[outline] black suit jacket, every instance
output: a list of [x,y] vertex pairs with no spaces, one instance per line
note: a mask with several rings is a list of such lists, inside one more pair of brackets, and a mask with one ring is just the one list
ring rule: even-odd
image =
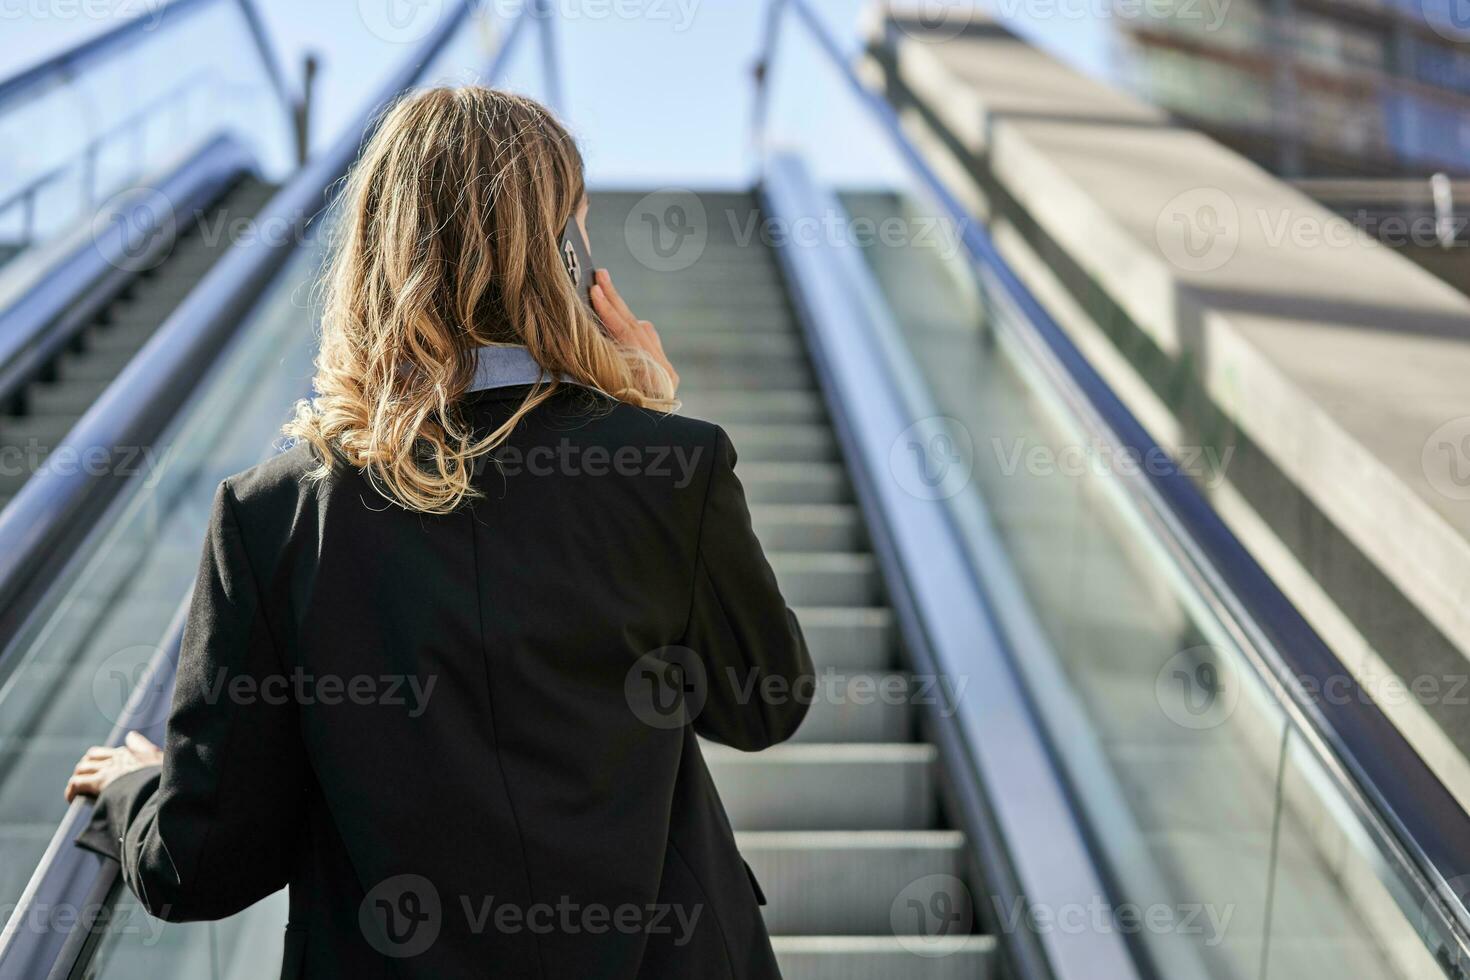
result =
[[[729,440],[718,426],[617,404],[567,385],[523,422],[475,477],[483,496],[448,517],[413,514],[386,502],[359,473],[343,468],[325,483],[306,480],[312,457],[300,446],[220,486],[183,644],[163,766],[118,780],[100,797],[83,845],[120,859],[126,883],[151,913],[169,920],[220,919],[288,885],[291,909],[282,977],[743,978],[779,976],[759,910],[759,888],[742,861],[695,735],[754,751],[790,737],[810,703],[811,659],[753,531]],[[466,409],[481,432],[505,419],[527,389],[510,388],[470,395]]]

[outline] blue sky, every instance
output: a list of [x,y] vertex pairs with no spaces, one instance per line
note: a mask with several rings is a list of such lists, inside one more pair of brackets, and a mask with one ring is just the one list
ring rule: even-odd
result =
[[[600,184],[645,184],[675,177],[691,185],[739,184],[747,181],[752,158],[748,141],[752,86],[750,73],[759,47],[765,0],[553,0],[563,15],[559,27],[567,95],[566,116],[582,140],[594,179]],[[294,76],[306,51],[320,51],[324,65],[318,92],[318,142],[340,131],[450,0],[256,0],[282,61]],[[0,0],[0,76],[117,24],[123,16],[154,16],[163,0]],[[1073,57],[1098,59],[1100,25],[1053,23],[1036,37],[1050,39]],[[813,0],[828,24],[855,43],[866,0]],[[499,11],[515,10],[519,0],[486,0]],[[527,65],[515,77],[531,79]]]

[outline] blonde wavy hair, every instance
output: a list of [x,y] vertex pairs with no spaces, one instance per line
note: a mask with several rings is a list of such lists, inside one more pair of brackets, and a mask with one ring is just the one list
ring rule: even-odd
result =
[[[645,351],[614,343],[578,296],[559,254],[559,235],[585,196],[583,161],[574,140],[546,108],[529,99],[486,87],[425,89],[401,99],[386,113],[350,174],[338,204],[332,249],[322,287],[323,316],[313,398],[299,403],[285,434],[310,445],[320,464],[313,476],[324,479],[338,461],[360,469],[386,498],[412,511],[444,515],[474,496],[475,462],[504,442],[522,419],[561,388],[563,376],[620,401],[667,412],[676,409],[671,378]],[[462,417],[460,405],[474,374],[477,347],[522,344],[553,380],[535,386],[505,422],[489,434],[473,432]]]

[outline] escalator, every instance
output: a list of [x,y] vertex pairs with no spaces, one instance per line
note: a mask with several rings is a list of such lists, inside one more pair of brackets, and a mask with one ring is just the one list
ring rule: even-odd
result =
[[[760,243],[738,244],[731,231],[763,221],[754,194],[697,194],[705,213],[719,214],[698,262],[675,275],[650,269],[633,258],[622,220],[639,209],[660,214],[686,194],[597,193],[589,224],[593,255],[609,267],[631,307],[660,326],[666,350],[680,372],[683,413],[720,423],[731,437],[755,525],[786,599],[797,610],[817,667],[820,692],[793,742],[754,755],[710,744],[703,749],[745,858],[768,896],[767,921],[784,975],[791,980],[986,977],[994,971],[995,941],[967,932],[973,917],[965,835],[946,822],[940,800],[937,751],[920,734],[916,701],[883,580],[774,250]],[[956,925],[947,935],[934,935],[906,903],[946,909]]]
[[[1470,869],[1470,821],[1367,698],[1340,706],[1301,698],[1295,683],[1341,668],[1178,473],[1057,465],[1082,446],[1150,456],[1156,449],[913,149],[892,109],[865,85],[806,0],[773,3],[758,111],[765,140],[758,184],[739,192],[593,190],[592,247],[636,311],[657,323],[683,381],[684,413],[721,423],[731,435],[758,534],[807,634],[818,669],[817,701],[793,741],[755,755],[703,746],[742,851],[768,901],[764,911],[783,971],[790,979],[1268,977],[1409,978],[1470,975],[1470,918],[1454,868]],[[304,287],[319,275],[322,253],[310,235],[271,259],[259,248],[232,248],[211,280],[222,294],[184,312],[228,324],[233,338],[166,426],[167,466],[128,482],[0,655],[0,903],[15,905],[0,944],[0,978],[252,978],[276,975],[282,950],[283,893],[223,922],[170,925],[149,919],[118,884],[115,866],[71,846],[88,808],[59,806],[59,777],[83,746],[136,728],[160,738],[176,663],[180,619],[216,482],[270,453],[281,418],[310,382],[313,338]],[[445,21],[376,99],[483,62],[463,9]],[[356,153],[372,112],[265,207],[271,215],[319,202]],[[515,73],[517,43],[552,20],[521,15],[505,33],[487,75],[537,96],[536,82]]]
[[0,458],[23,460],[25,465],[0,467],[0,509],[4,508],[65,438],[79,420],[231,245],[228,229],[250,222],[275,190],[274,185],[248,173],[196,215],[192,223],[179,230],[164,256],[116,287],[111,301],[98,302],[95,292],[86,294],[86,302],[101,308],[71,325],[63,321],[77,319],[76,311],[70,309],[38,339],[50,348],[40,356],[31,358],[25,372],[12,374],[0,396]]

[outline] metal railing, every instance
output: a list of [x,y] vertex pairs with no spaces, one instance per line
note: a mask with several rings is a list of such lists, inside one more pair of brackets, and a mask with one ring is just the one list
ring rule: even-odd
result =
[[[890,140],[891,145],[944,215],[952,219],[967,257],[1017,314],[1023,346],[1075,417],[1085,425],[1091,438],[1126,458],[1170,461],[1169,465],[1141,467],[1119,479],[1137,511],[1220,621],[1226,624],[1258,674],[1273,691],[1313,756],[1332,777],[1383,860],[1385,873],[1405,883],[1424,900],[1406,915],[1450,976],[1470,976],[1470,909],[1464,875],[1470,868],[1470,816],[1226,524],[1195,483],[1149,433],[1010,266],[983,224],[975,220],[905,132],[897,108],[862,79],[809,0],[770,0],[753,120],[757,140],[767,131],[773,59],[787,19],[802,27]],[[1314,698],[1310,692],[1332,689],[1335,684],[1342,697]]]
[[[198,375],[222,335],[228,335],[304,238],[307,224],[322,217],[385,107],[421,81],[428,66],[460,32],[480,5],[472,0],[458,0],[403,66],[393,74],[332,146],[307,165],[262,209],[261,223],[295,228],[297,235],[254,236],[232,248],[161,328],[159,338],[134,360],[66,440],[77,444],[100,446],[126,445],[139,431],[156,430],[162,417],[170,413],[190,378]],[[0,977],[81,977],[109,922],[107,911],[118,897],[118,866],[72,844],[90,815],[90,802],[80,799],[71,806],[0,936]],[[65,526],[79,523],[73,514],[91,494],[91,479],[43,471],[31,479],[0,518],[0,590],[24,576],[25,555],[35,562]],[[184,621],[176,618],[108,744],[118,744],[130,728],[156,726],[164,717]],[[527,20],[547,23],[545,0],[538,0],[516,15],[485,73],[491,81],[501,76],[527,31]],[[51,921],[52,911],[89,910],[86,921]]]

